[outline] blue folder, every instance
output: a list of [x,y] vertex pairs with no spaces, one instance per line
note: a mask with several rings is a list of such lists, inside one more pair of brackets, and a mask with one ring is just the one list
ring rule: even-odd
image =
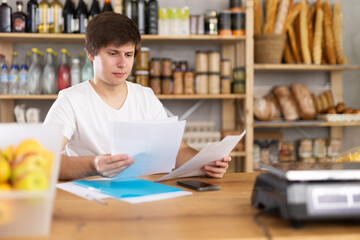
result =
[[146,180],[139,178],[134,177],[132,178],[121,179],[97,180],[80,180],[74,181],[74,183],[83,187],[87,188],[91,187],[99,190],[103,193],[111,196],[117,198],[123,198],[138,197],[156,194],[183,191],[183,189],[177,188],[162,184]]

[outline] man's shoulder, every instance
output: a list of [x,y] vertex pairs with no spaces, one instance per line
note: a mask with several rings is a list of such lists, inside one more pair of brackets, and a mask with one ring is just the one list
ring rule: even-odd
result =
[[62,90],[59,92],[59,96],[63,96],[67,98],[79,97],[87,95],[87,94],[89,90],[89,82],[87,81],[85,82],[83,82],[70,87]]
[[127,82],[128,87],[131,89],[131,93],[132,92],[139,97],[139,96],[150,97],[154,96],[154,94],[151,88],[142,86],[140,84],[129,82]]

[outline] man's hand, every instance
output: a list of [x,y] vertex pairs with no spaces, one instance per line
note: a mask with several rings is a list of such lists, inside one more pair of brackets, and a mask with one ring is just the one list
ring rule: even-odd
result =
[[222,178],[226,171],[226,170],[229,166],[229,162],[231,161],[231,157],[230,156],[226,156],[228,157],[225,157],[221,160],[219,160],[215,161],[215,166],[211,165],[206,165],[200,169],[207,175],[207,176],[217,178]]
[[129,157],[127,154],[123,154],[113,155],[108,154],[106,155],[99,155],[94,158],[94,166],[96,170],[101,176],[106,177],[113,177],[120,173],[121,172],[134,163],[134,159]]

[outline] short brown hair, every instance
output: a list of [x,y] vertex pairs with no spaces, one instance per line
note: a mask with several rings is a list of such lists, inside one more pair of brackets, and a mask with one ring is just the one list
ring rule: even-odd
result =
[[135,46],[135,57],[141,46],[141,36],[139,32],[138,28],[134,21],[130,19],[125,15],[112,12],[106,12],[97,15],[90,21],[86,29],[85,38],[85,48],[91,56],[96,56],[100,48],[108,46],[109,44],[113,44],[117,46],[121,46],[126,44],[133,43]]

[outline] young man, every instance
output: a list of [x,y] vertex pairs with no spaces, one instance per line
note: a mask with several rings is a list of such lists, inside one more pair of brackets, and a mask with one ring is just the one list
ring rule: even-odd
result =
[[[99,175],[107,177],[113,177],[135,162],[128,154],[110,155],[110,147],[107,127],[110,120],[120,120],[125,121],[162,119],[167,117],[161,102],[157,99],[152,90],[130,82],[125,82],[131,71],[135,57],[140,48],[141,36],[135,23],[124,15],[108,12],[97,15],[87,26],[85,38],[85,48],[88,58],[92,61],[94,70],[94,78],[59,92],[58,98],[52,106],[47,115],[44,124],[53,123],[61,124],[64,128],[63,149],[65,150],[61,160],[60,175],[60,180],[70,180],[95,175]],[[231,158],[226,157],[216,162],[216,166],[205,166],[201,169],[207,176],[221,178],[226,171]],[[193,157],[198,152],[182,142],[176,160],[176,167],[180,166]]]

